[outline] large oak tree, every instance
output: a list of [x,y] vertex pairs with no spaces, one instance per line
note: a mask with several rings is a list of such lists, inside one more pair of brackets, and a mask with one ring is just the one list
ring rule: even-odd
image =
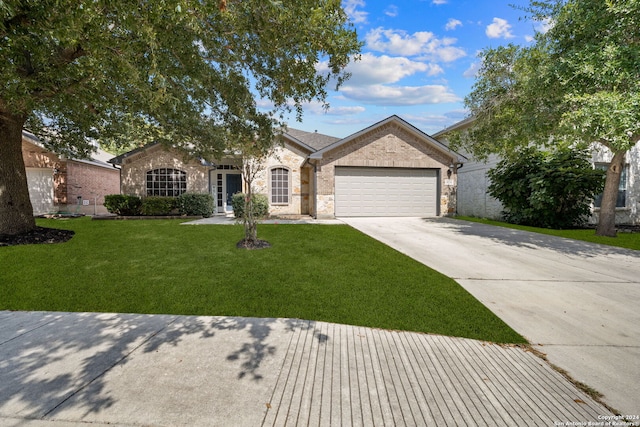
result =
[[517,155],[518,149],[529,145],[550,146],[561,144],[578,148],[597,142],[611,151],[612,159],[608,166],[597,231],[598,235],[615,236],[615,208],[621,174],[624,167],[625,155],[640,139],[640,2],[636,0],[550,0],[546,1],[532,1],[527,11],[530,18],[547,22],[550,28],[546,32],[537,34],[534,43],[527,47],[511,45],[482,51],[483,62],[472,92],[465,98],[465,103],[475,120],[472,127],[452,138],[454,142],[464,146],[481,159],[492,153],[504,156]]
[[[35,228],[21,149],[21,131],[27,127],[59,153],[81,156],[91,152],[90,140],[102,138],[128,143],[133,128],[136,136],[164,141],[183,148],[195,155],[217,156],[241,139],[270,145],[283,112],[295,110],[300,117],[303,102],[314,100],[325,102],[327,84],[340,84],[347,76],[343,69],[360,49],[356,34],[338,0],[217,0],[9,0],[0,2],[0,201],[0,234],[19,234]],[[273,108],[266,113],[257,107],[256,97],[269,100]]]

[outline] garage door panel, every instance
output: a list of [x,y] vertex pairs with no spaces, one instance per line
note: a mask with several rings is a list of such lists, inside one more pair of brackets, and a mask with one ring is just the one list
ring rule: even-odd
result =
[[432,169],[374,168],[336,167],[335,174],[336,216],[437,216],[437,171]]
[[53,208],[53,173],[51,169],[43,168],[27,168],[26,171],[29,195],[33,210],[34,215],[37,215],[50,212]]

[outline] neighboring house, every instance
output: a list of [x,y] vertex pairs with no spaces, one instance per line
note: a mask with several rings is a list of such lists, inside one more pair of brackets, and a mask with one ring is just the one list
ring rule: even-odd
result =
[[[487,172],[499,162],[499,156],[491,155],[486,162],[474,160],[470,154],[464,154],[470,159],[458,173],[457,200],[457,213],[461,215],[496,219],[500,219],[503,208],[500,202],[489,195],[487,189],[490,183]],[[616,224],[640,224],[640,141],[627,153],[625,168],[621,178],[616,215]],[[612,156],[609,150],[599,144],[594,144],[593,161],[594,167],[606,167],[610,161]],[[450,132],[463,130],[473,125],[473,119],[466,119],[432,135],[437,139],[448,145],[447,136]],[[589,223],[594,224],[598,223],[600,196],[594,202],[592,213]]]
[[107,212],[103,205],[105,195],[119,193],[119,170],[106,162],[112,155],[97,148],[91,159],[84,160],[76,159],[69,159],[58,155],[45,148],[41,141],[31,133],[23,131],[22,138],[22,152],[26,170],[30,198],[33,208],[34,215],[62,212],[66,213],[99,214]]
[[[331,218],[337,216],[440,216],[454,211],[455,177],[451,175],[451,168],[465,159],[397,116],[392,116],[344,139],[292,129],[283,135],[275,154],[267,159],[261,172],[254,182],[255,191],[269,195],[270,215],[311,215],[318,218]],[[216,214],[231,213],[231,195],[244,190],[239,159],[231,157],[210,161],[186,158],[177,151],[168,149],[158,144],[151,144],[109,160],[113,164],[121,166],[121,193],[142,196],[177,196],[185,192],[211,193],[216,201]]]

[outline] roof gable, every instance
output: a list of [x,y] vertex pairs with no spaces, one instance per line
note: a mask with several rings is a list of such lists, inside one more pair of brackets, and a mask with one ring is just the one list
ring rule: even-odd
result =
[[[105,168],[113,169],[113,166],[108,164],[108,159],[114,155],[108,153],[96,145],[89,158],[78,158],[74,157],[65,159],[69,160],[84,163]],[[44,143],[34,134],[28,131],[24,130],[22,132],[22,137],[23,145],[25,142],[41,149],[43,152],[50,153],[64,160],[64,157],[46,147]]]
[[351,142],[364,135],[389,124],[394,124],[419,138],[420,140],[447,155],[456,158],[459,162],[466,158],[458,153],[450,149],[444,144],[418,129],[396,115],[393,115],[377,123],[325,147],[310,155],[310,159],[322,159],[325,153],[339,148]]

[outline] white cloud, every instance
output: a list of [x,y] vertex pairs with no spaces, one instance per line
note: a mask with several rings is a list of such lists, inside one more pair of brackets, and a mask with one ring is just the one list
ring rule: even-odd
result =
[[[550,18],[546,18],[535,22],[534,29],[535,33],[545,34],[553,27],[554,23]],[[532,42],[536,39],[534,35],[525,35],[525,40],[528,42]]]
[[448,0],[432,0],[432,4],[437,5],[447,4],[448,2]]
[[379,56],[369,53],[363,53],[360,61],[350,63],[347,68],[347,72],[351,73],[351,78],[346,82],[351,86],[364,86],[374,84],[394,83],[404,78],[420,72],[424,72],[431,76],[439,73],[443,70],[436,65],[431,65],[423,62],[413,61],[404,57],[392,57],[385,55]]
[[486,35],[490,38],[513,38],[514,36],[511,32],[511,26],[507,20],[501,18],[493,17],[493,23],[487,26],[486,31]]
[[439,61],[450,62],[465,56],[467,56],[463,49],[453,46],[458,40],[454,38],[447,38],[439,39],[431,32],[417,32],[410,34],[402,30],[386,29],[379,27],[370,31],[365,35],[366,46],[372,50],[396,55],[409,56],[420,56],[432,61]]
[[355,10],[359,7],[365,7],[365,3],[364,0],[343,0],[343,8],[345,12],[350,19],[354,23],[366,23],[367,21],[368,13],[364,11],[360,10]]
[[450,18],[445,26],[445,30],[449,31],[454,30],[459,26],[461,26],[463,25],[461,21],[457,19],[451,18]]
[[367,87],[357,87],[347,86],[343,87],[341,91],[345,97],[365,103],[370,104],[390,106],[398,106],[449,103],[458,102],[462,100],[453,93],[446,86],[438,85],[412,86],[396,86],[372,85]]
[[385,11],[384,10],[385,15],[389,16],[390,17],[396,17],[398,14],[398,7],[394,5],[389,5]]
[[474,78],[478,75],[477,74],[480,69],[482,62],[478,61],[471,64],[469,68],[463,73],[463,77],[468,78]]
[[362,113],[366,111],[365,107],[359,106],[344,106],[340,107],[330,107],[326,112],[327,115],[334,115],[339,116],[350,115],[354,115]]
[[437,64],[430,63],[426,65],[428,67],[426,72],[428,76],[434,76],[439,75],[444,73],[444,69],[440,66]]
[[323,104],[318,101],[310,101],[312,102],[307,102],[302,105],[305,112],[316,115],[352,115],[362,113],[367,109],[361,106],[346,106],[332,107],[329,102],[329,110],[325,109]]
[[554,25],[553,21],[549,18],[546,18],[539,21],[538,20],[534,26],[534,29],[538,32],[544,34],[550,30],[553,26]]

